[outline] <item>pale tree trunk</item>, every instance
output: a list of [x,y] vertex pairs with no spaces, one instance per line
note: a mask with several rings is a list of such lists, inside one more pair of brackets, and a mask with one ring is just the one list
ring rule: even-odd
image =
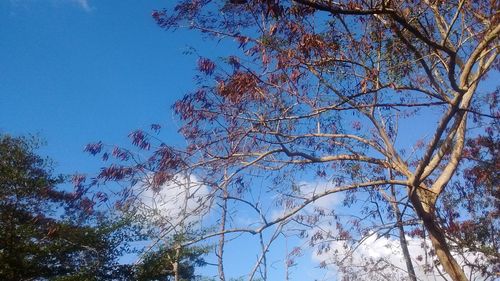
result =
[[399,232],[399,237],[402,250],[408,274],[409,277],[411,281],[417,281],[416,275],[415,272],[409,251],[406,238],[405,235],[404,229],[399,211],[399,208],[397,213],[396,213]]
[[224,260],[223,256],[224,254],[225,240],[225,236],[224,232],[226,227],[227,207],[228,194],[227,187],[227,176],[225,175],[225,179],[223,185],[222,184],[223,199],[221,207],[222,211],[220,223],[220,230],[221,234],[220,234],[218,246],[216,255],[218,259],[218,272],[220,281],[225,281],[224,264]]
[[219,280],[221,281],[225,281],[225,275],[224,271],[223,258],[225,242],[225,234],[223,233],[225,229],[226,218],[227,212],[227,198],[224,198],[223,202],[221,220],[220,224],[220,228],[222,233],[220,234],[218,247],[217,252],[218,264],[218,268]]
[[180,251],[180,247],[176,247],[176,251],[174,259],[175,259],[172,265],[173,267],[174,277],[174,281],[180,281],[179,268],[179,263]]
[[431,194],[430,191],[420,188],[415,191],[410,191],[410,198],[418,216],[422,221],[427,231],[436,255],[445,271],[447,272],[454,281],[468,281],[465,272],[452,255],[444,234],[444,232],[437,222],[437,218],[435,214],[435,203],[437,198],[436,195]]
[[[431,188],[423,186],[413,186],[410,190],[409,196],[412,203],[418,216],[422,221],[432,243],[435,253],[443,268],[454,281],[467,281],[468,279],[462,268],[452,255],[443,230],[439,224],[435,208],[438,197],[446,186],[457,169],[463,150],[465,138],[467,115],[464,111],[460,112],[456,109],[452,109],[451,112],[455,111],[456,125],[456,129],[451,131],[444,142],[455,140],[453,148],[448,149],[443,146],[443,151],[449,150],[450,155],[450,159],[439,176],[434,181]],[[474,85],[468,89],[462,100],[454,101],[461,104],[461,108],[468,108],[472,95],[476,88],[477,84]],[[433,164],[434,168],[438,166]],[[432,173],[431,169],[428,174]]]
[[[409,251],[404,229],[403,220],[403,215],[400,210],[397,202],[396,193],[394,185],[391,185],[391,195],[388,199],[392,207],[395,214],[397,226],[399,231],[399,238],[407,270],[408,276],[411,281],[417,281],[416,275]],[[392,181],[393,178],[393,173],[391,169],[389,169],[389,176]]]
[[394,208],[399,234],[400,243],[405,261],[406,266],[408,275],[411,281],[417,281],[417,280],[414,268],[409,251],[405,234],[402,217],[401,211],[397,205],[397,202],[394,203]]

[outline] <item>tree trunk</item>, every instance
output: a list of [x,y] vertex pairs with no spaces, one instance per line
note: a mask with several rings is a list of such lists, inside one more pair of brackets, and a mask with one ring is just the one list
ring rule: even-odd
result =
[[402,216],[398,206],[395,203],[395,210],[396,216],[399,232],[399,236],[400,242],[408,273],[409,277],[411,281],[417,281],[416,275],[415,272],[409,251],[406,238],[403,224],[402,220]]
[[180,251],[180,247],[178,246],[177,245],[175,255],[175,259],[172,265],[174,274],[174,281],[180,281],[179,266]]
[[[391,185],[391,198],[389,198],[390,204],[391,204],[395,214],[397,225],[399,231],[399,235],[400,243],[405,261],[407,272],[411,281],[417,281],[416,275],[409,251],[405,234],[403,222],[403,215],[400,210],[397,202],[396,193],[394,185]],[[393,173],[391,169],[388,170],[390,179],[393,180]]]
[[449,248],[443,231],[438,224],[435,212],[435,203],[436,199],[434,195],[429,195],[427,190],[420,189],[421,191],[414,192],[410,191],[410,198],[418,216],[422,221],[427,231],[436,254],[443,268],[454,281],[468,281],[468,280],[463,270],[451,253]]
[[223,257],[224,253],[225,241],[225,235],[224,233],[226,225],[227,207],[227,196],[228,198],[227,186],[228,185],[224,184],[223,189],[223,198],[222,207],[221,205],[222,211],[220,225],[220,229],[221,233],[219,238],[219,242],[217,252],[216,254],[218,259],[218,266],[219,280],[221,281],[225,281],[224,263],[224,259]]

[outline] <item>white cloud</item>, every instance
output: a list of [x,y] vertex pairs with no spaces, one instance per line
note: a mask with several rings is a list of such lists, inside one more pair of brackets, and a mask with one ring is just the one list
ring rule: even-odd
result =
[[[334,190],[337,186],[333,183],[321,181],[323,182],[303,182],[299,183],[301,190],[301,195],[305,197],[309,198],[315,195],[326,192],[330,190]],[[342,202],[343,198],[342,193],[334,193],[323,197],[315,201],[309,208],[320,208],[330,210],[337,206]]]
[[[335,189],[336,185],[332,183],[323,181],[313,182],[308,182],[304,181],[297,184],[297,194],[294,194],[295,196],[303,198],[311,198],[316,195]],[[321,209],[327,211],[335,209],[335,207],[339,206],[342,201],[344,197],[342,193],[333,193],[326,196],[322,197],[305,207],[302,211],[302,213],[307,214],[313,213],[315,209]],[[273,209],[271,213],[271,219],[276,219],[286,214],[288,210],[282,208],[280,209]],[[300,204],[300,201],[297,202]]]
[[90,5],[88,0],[70,0],[77,3],[76,4],[82,8],[84,10],[88,12],[92,10],[92,7]]
[[[369,235],[363,242],[354,249],[350,246],[346,246],[343,242],[334,242],[329,244],[329,250],[320,253],[314,252],[311,258],[316,262],[324,263],[329,265],[334,264],[339,266],[330,266],[336,275],[338,280],[347,275],[358,280],[408,280],[408,276],[405,262],[398,238],[377,237],[377,235]],[[438,269],[428,266],[434,263],[436,258],[428,255],[428,251],[431,247],[430,242],[422,239],[407,237],[408,246],[417,279],[423,281],[440,281],[451,280],[447,275],[445,279],[440,274],[445,272],[439,265]],[[477,272],[471,273],[471,268],[465,265],[466,259],[468,264],[476,264],[481,262],[482,255],[477,253],[468,253],[465,257],[458,255],[454,255],[458,262],[463,266],[465,271],[468,276],[472,276],[471,280],[487,280]]]
[[178,175],[168,182],[164,184],[156,190],[147,187],[147,184],[135,188],[138,194],[139,204],[139,212],[146,217],[151,223],[165,229],[180,230],[179,228],[191,223],[199,222],[208,209],[208,189],[205,185],[201,184],[195,176],[180,176]]
[[10,2],[13,7],[17,7],[28,8],[33,4],[39,4],[37,3],[47,4],[55,6],[63,5],[67,4],[74,5],[87,12],[89,12],[93,10],[93,8],[89,0],[10,0]]

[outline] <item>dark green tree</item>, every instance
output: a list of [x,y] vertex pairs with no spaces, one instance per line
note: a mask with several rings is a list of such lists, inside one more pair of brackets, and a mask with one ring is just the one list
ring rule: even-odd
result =
[[201,256],[206,253],[206,249],[197,247],[186,247],[177,249],[173,247],[160,246],[157,250],[146,253],[143,257],[142,261],[137,268],[135,272],[135,280],[142,281],[172,281],[176,280],[183,281],[190,281],[197,280],[198,276],[194,273],[197,266],[204,266],[205,262]]
[[58,187],[66,180],[61,176],[53,176],[50,161],[35,153],[40,143],[36,138],[14,137],[7,135],[0,135],[0,280],[123,280],[127,275],[127,267],[116,263],[125,233],[123,224],[109,223],[110,218],[94,210],[94,204],[80,187],[70,191],[63,191]]

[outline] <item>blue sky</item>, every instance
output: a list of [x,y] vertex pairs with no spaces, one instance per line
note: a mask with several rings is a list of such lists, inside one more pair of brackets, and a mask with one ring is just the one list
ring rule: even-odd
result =
[[[197,56],[182,54],[191,46],[197,47],[200,54],[213,56],[226,47],[201,40],[198,34],[183,31],[167,32],[159,28],[151,18],[152,9],[160,9],[175,1],[143,1],[133,0],[111,1],[85,0],[0,0],[0,133],[19,135],[38,133],[49,144],[41,151],[56,161],[56,172],[61,173],[81,172],[95,174],[103,162],[82,152],[87,143],[99,140],[109,144],[125,145],[129,143],[127,134],[137,128],[146,128],[153,123],[159,123],[164,127],[164,142],[177,143],[182,139],[176,134],[177,126],[173,121],[171,104],[194,86],[193,77]],[[227,259],[231,266],[226,267],[230,276],[243,275],[249,271],[255,256],[248,248],[256,244],[247,243],[256,238],[243,236],[240,243],[233,243],[227,252]],[[301,257],[303,268],[293,269],[293,280],[312,280],[311,273],[310,252]],[[400,134],[410,139],[420,135],[425,126],[410,126]],[[271,262],[284,255],[284,241],[280,241],[272,249],[278,254]],[[270,265],[276,273],[276,280],[282,280],[282,262]],[[242,255],[247,259],[240,262]]]
[[65,173],[81,170],[90,171],[99,165],[99,161],[92,159],[81,151],[86,143],[97,140],[112,144],[127,144],[127,134],[134,129],[147,127],[152,123],[161,123],[172,138],[176,138],[170,105],[192,87],[192,74],[196,64],[196,57],[182,54],[189,46],[200,46],[202,42],[196,35],[182,32],[172,33],[161,30],[150,17],[152,10],[161,8],[168,3],[163,1],[96,1],[58,0],[0,0],[0,132],[14,134],[38,133],[49,142],[44,151],[58,162],[58,171]]
[[[169,107],[187,91],[193,88],[193,75],[197,60],[197,56],[182,54],[191,46],[197,47],[200,55],[213,54],[223,47],[201,40],[198,34],[180,31],[174,33],[161,30],[151,18],[152,10],[162,8],[173,1],[145,1],[127,0],[121,1],[63,0],[2,0],[0,4],[0,132],[16,135],[39,134],[48,144],[40,151],[56,161],[55,172],[67,174],[77,172],[95,174],[102,165],[101,161],[82,152],[87,143],[101,140],[108,144],[125,145],[129,143],[127,136],[133,129],[149,127],[152,123],[161,123],[166,142],[173,143],[181,141]],[[232,243],[226,253],[231,265],[226,268],[230,276],[244,275],[249,272],[256,257],[255,249],[248,242],[256,237],[243,238],[244,243]],[[282,261],[271,265],[281,278]],[[276,251],[281,258],[285,252],[280,243]],[[296,277],[311,274],[292,269]],[[205,274],[215,274],[214,270],[204,269]],[[305,255],[303,259],[310,260],[309,255]]]

